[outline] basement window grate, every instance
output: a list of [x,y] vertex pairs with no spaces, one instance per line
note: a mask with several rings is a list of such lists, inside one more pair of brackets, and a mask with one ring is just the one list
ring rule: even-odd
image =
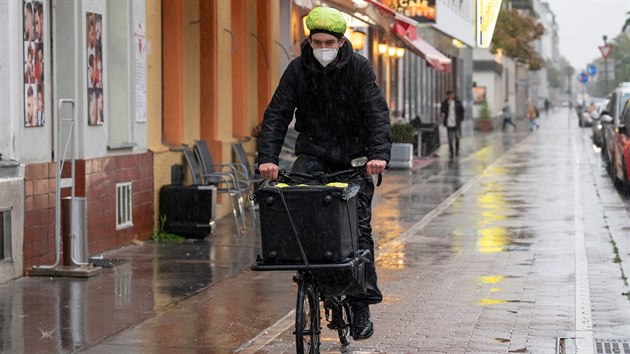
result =
[[6,208],[0,208],[0,260],[10,259],[12,257],[11,250],[11,207]]
[[132,217],[132,187],[131,182],[126,182],[122,183],[116,183],[116,207],[117,225],[117,229],[120,229],[128,227],[133,226]]
[[630,339],[594,339],[595,345],[596,354],[630,354]]

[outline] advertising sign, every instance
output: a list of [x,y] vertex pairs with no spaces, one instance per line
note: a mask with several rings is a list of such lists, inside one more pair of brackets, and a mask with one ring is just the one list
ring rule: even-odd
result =
[[484,86],[476,86],[472,88],[473,94],[473,101],[474,105],[481,104],[486,100],[486,87]]
[[401,14],[412,18],[416,21],[422,23],[435,23],[436,19],[436,0],[380,0],[378,1]]
[[493,34],[501,5],[502,0],[477,0],[476,33],[477,48],[487,48],[490,46]]
[[46,24],[44,14],[44,3],[41,1],[32,1],[23,1],[23,49],[24,103],[24,127],[40,127],[45,125],[44,82],[44,44]]
[[86,12],[86,50],[87,68],[88,125],[95,126],[103,125],[104,121],[104,112],[103,67],[102,22],[102,15],[96,13]]

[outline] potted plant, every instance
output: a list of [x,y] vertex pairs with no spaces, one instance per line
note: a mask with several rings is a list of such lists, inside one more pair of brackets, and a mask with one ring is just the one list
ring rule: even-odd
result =
[[413,143],[414,129],[412,125],[408,123],[396,123],[391,125],[391,133],[392,141],[391,158],[389,164],[391,168],[395,168],[410,169],[413,164]]
[[486,132],[492,131],[493,129],[492,119],[492,115],[486,100],[485,99],[482,103],[480,108],[478,112],[479,116],[479,122],[478,127],[479,131]]

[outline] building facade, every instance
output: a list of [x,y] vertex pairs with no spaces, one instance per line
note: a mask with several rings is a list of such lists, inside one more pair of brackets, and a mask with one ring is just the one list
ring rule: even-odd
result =
[[[436,1],[424,16],[403,7],[414,2],[396,2],[385,0],[136,0],[106,1],[0,0],[0,46],[7,49],[0,52],[0,103],[4,108],[0,123],[0,179],[0,283],[25,275],[36,266],[51,266],[67,260],[61,240],[61,199],[74,195],[85,212],[85,230],[81,232],[89,257],[151,237],[159,222],[159,190],[172,182],[171,165],[184,163],[181,148],[200,139],[207,141],[216,162],[233,162],[231,145],[243,141],[253,163],[255,156],[255,130],[287,64],[300,54],[300,44],[307,38],[302,19],[315,6],[334,6],[346,13],[351,32],[347,33],[357,52],[370,59],[394,117],[409,120],[419,115],[424,122],[439,122],[438,106],[447,90],[455,90],[464,101],[471,102],[472,70],[472,28],[474,9],[466,2]],[[226,199],[218,198],[218,216],[228,213]],[[434,18],[426,23],[416,22],[426,15]],[[190,183],[189,170],[185,180]]]
[[[145,1],[108,2],[99,0],[76,2],[37,0],[12,1],[2,0],[0,4],[0,42],[5,49],[0,54],[0,101],[4,107],[0,122],[4,128],[0,133],[0,151],[3,160],[0,177],[0,208],[3,214],[2,241],[5,246],[3,258],[0,262],[0,282],[24,275],[32,266],[55,264],[61,252],[56,229],[56,199],[70,195],[72,189],[67,187],[73,158],[76,166],[74,184],[75,196],[86,200],[85,207],[88,216],[85,230],[90,255],[126,245],[135,237],[146,238],[151,234],[153,212],[152,157],[147,148],[146,81],[145,48],[138,48],[135,44],[144,41]],[[60,175],[56,163],[62,159],[66,161]]]

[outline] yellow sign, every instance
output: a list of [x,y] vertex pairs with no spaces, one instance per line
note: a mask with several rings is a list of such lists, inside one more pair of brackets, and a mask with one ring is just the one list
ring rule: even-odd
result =
[[476,39],[478,48],[487,48],[490,46],[498,15],[501,5],[502,0],[477,0],[477,22]]

